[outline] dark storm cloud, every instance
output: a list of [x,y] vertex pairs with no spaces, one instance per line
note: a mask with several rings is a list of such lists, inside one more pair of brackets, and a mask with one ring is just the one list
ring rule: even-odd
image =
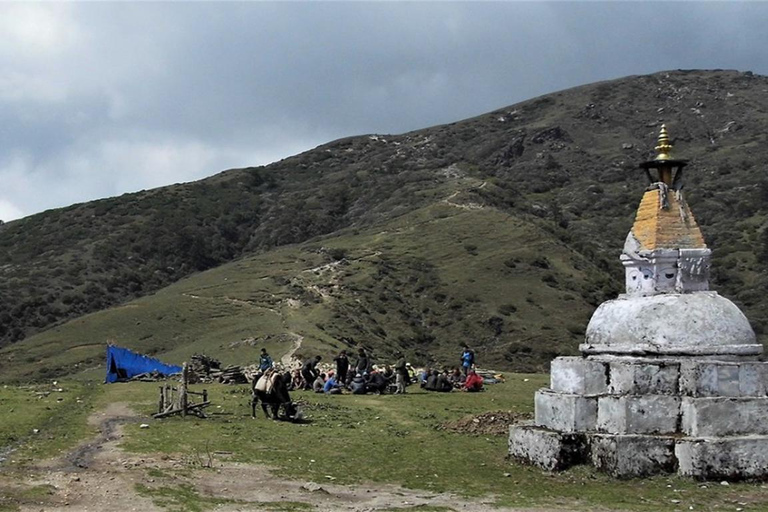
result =
[[363,3],[138,3],[0,4],[0,219],[7,219],[56,206],[206,176],[228,167],[263,164],[339,137],[365,133],[397,133],[469,117],[542,94],[603,79],[680,68],[725,68],[768,72],[762,49],[768,46],[768,33],[762,25],[768,5],[757,3],[621,3],[617,2],[533,3]]

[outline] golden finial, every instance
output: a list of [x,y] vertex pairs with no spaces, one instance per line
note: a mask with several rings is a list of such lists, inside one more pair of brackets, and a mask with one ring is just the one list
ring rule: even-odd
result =
[[659,135],[658,140],[658,144],[655,148],[658,153],[655,160],[667,160],[671,159],[670,153],[673,147],[669,142],[669,137],[666,129],[666,125],[662,124]]

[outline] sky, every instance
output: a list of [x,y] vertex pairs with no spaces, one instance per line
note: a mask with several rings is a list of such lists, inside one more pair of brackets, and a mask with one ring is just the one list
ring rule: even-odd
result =
[[768,75],[768,3],[756,2],[242,2],[136,2],[12,3],[0,1],[0,220],[8,221],[52,208],[202,178],[230,168],[264,165],[348,135],[394,134],[464,119],[544,94],[597,81],[673,69],[734,69]]

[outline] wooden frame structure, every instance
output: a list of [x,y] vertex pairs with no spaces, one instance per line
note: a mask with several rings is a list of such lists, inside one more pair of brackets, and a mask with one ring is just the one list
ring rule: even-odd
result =
[[[157,419],[174,415],[179,413],[183,418],[190,414],[202,418],[207,417],[203,409],[209,405],[208,393],[205,389],[201,392],[192,391],[188,389],[189,373],[188,364],[184,362],[181,377],[181,381],[178,388],[174,387],[167,383],[160,387],[160,393],[158,403],[158,413],[154,414],[153,418]],[[198,403],[192,403],[189,399],[189,395],[202,396],[202,402]]]

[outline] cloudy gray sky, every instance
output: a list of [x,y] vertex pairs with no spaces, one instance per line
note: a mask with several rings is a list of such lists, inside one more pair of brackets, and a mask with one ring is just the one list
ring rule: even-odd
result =
[[768,3],[500,2],[395,2],[89,3],[0,3],[0,218],[7,221],[50,208],[208,176],[227,168],[266,164],[340,137],[368,133],[397,133],[463,119],[546,93],[599,80],[670,69],[721,68],[768,74]]

